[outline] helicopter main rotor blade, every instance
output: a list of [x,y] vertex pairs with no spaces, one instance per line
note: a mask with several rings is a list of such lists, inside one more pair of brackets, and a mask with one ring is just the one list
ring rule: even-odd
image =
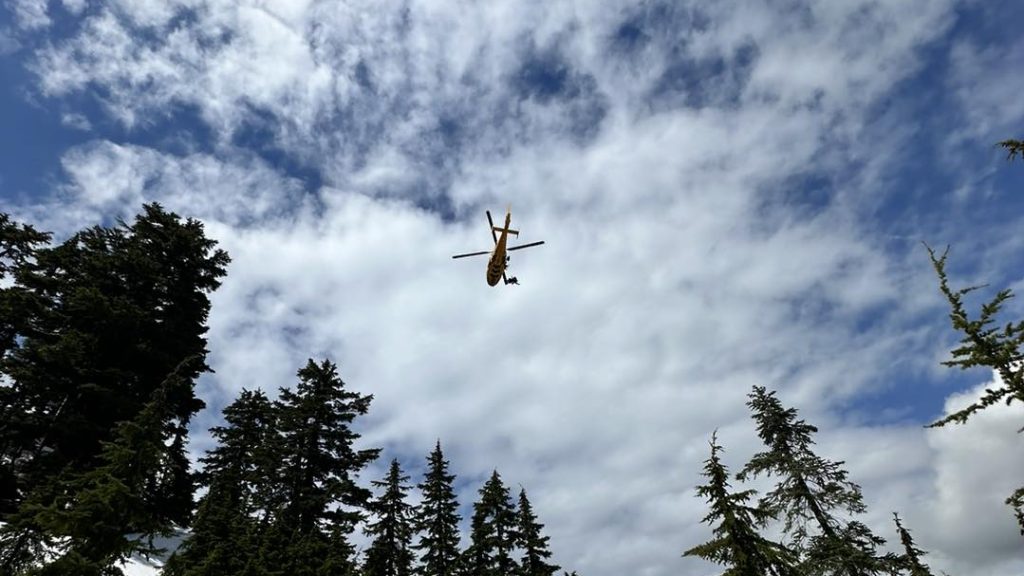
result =
[[492,235],[495,245],[497,244],[497,237],[495,232],[492,218],[490,213],[487,209],[486,213],[489,223]]
[[544,241],[540,241],[516,246],[510,247],[505,250],[510,251],[526,248],[541,245],[545,243]]
[[477,252],[462,254],[453,256],[452,258],[455,259],[473,256],[490,254],[490,251],[481,251]]

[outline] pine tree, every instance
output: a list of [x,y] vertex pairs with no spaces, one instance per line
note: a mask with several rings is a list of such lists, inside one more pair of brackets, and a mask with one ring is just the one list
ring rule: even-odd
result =
[[516,511],[508,490],[495,469],[490,478],[480,490],[480,500],[474,504],[474,514],[471,522],[470,547],[465,551],[464,567],[474,576],[507,576],[514,573],[517,567],[513,555],[518,537],[516,529]]
[[412,572],[413,555],[411,550],[412,530],[412,506],[405,501],[409,487],[404,483],[410,478],[403,476],[397,459],[392,459],[386,479],[382,481],[372,481],[373,485],[384,490],[380,497],[374,500],[369,508],[377,520],[368,524],[365,532],[372,537],[372,542],[368,550],[364,571],[364,576],[409,576]]
[[252,559],[258,555],[259,542],[269,514],[280,505],[274,495],[279,491],[277,456],[278,444],[278,428],[275,408],[262,391],[243,390],[235,401],[223,410],[226,426],[213,427],[209,432],[219,443],[200,460],[205,464],[201,477],[209,489],[200,501],[189,537],[184,540],[176,553],[168,562],[165,572],[166,576],[211,576],[243,573],[247,566],[253,571]]
[[894,563],[909,572],[909,576],[933,576],[927,565],[922,562],[920,558],[926,554],[923,550],[916,547],[908,530],[903,527],[898,515],[894,512],[894,519],[901,542],[904,548],[904,554],[898,557]]
[[414,526],[421,536],[414,548],[421,552],[421,566],[419,573],[423,576],[454,576],[458,567],[459,551],[459,523],[462,519],[458,513],[458,503],[453,487],[455,476],[447,471],[449,464],[444,458],[439,439],[434,449],[428,457],[428,468],[423,481],[418,487],[422,494],[423,499],[416,511]]
[[724,450],[717,442],[717,435],[713,434],[711,442],[711,456],[705,463],[703,475],[708,479],[708,483],[697,487],[698,496],[706,498],[712,510],[702,521],[710,525],[718,524],[713,528],[714,539],[685,551],[683,556],[694,556],[727,566],[723,576],[796,576],[800,573],[795,569],[796,557],[786,547],[762,537],[757,530],[773,517],[770,511],[759,507],[751,507],[746,503],[757,493],[753,490],[730,492],[729,474],[719,455]]
[[[12,261],[11,270],[15,285],[2,298],[6,310],[14,300],[23,309],[5,329],[7,351],[0,359],[0,371],[11,381],[2,401],[6,415],[0,433],[4,460],[11,465],[16,484],[4,488],[0,501],[10,503],[4,512],[10,512],[32,489],[64,469],[82,473],[95,467],[104,442],[111,441],[116,423],[133,419],[168,374],[187,358],[199,357],[184,376],[191,384],[206,370],[205,324],[210,304],[207,295],[218,287],[229,257],[204,236],[201,222],[181,219],[154,204],[148,205],[132,224],[85,229],[58,246],[34,249],[30,257]],[[166,400],[177,425],[183,427],[204,404],[194,396],[194,385],[175,390]]]
[[547,563],[552,554],[548,547],[549,536],[542,536],[543,524],[539,523],[526,494],[525,489],[521,489],[518,502],[518,522],[517,526],[518,546],[523,552],[519,574],[523,576],[552,576],[559,570],[560,566]]
[[288,562],[282,565],[290,576],[300,565],[301,555],[314,553],[322,544],[326,549],[332,538],[350,534],[363,517],[373,493],[354,482],[359,473],[379,455],[379,449],[356,450],[353,445],[361,437],[351,427],[356,417],[367,413],[372,397],[348,391],[338,375],[336,365],[326,360],[317,365],[311,358],[306,366],[298,371],[299,382],[294,391],[282,389],[277,406],[282,437],[280,458],[284,496],[280,511],[273,519],[282,533],[291,535],[292,548],[287,551]]
[[[775,475],[780,479],[778,485],[762,499],[761,505],[774,515],[782,515],[785,520],[785,532],[791,536],[798,551],[803,553],[803,570],[809,575],[828,574],[858,576],[881,573],[890,569],[885,560],[876,554],[876,547],[884,544],[884,540],[872,534],[866,526],[856,521],[842,522],[832,514],[836,509],[853,515],[866,512],[859,486],[849,481],[841,462],[832,462],[815,455],[811,448],[817,428],[797,418],[797,410],[784,408],[773,392],[767,392],[764,387],[755,386],[747,404],[752,410],[758,433],[768,450],[755,455],[737,476],[740,481],[763,474]],[[808,533],[808,525],[812,520],[819,533]]]

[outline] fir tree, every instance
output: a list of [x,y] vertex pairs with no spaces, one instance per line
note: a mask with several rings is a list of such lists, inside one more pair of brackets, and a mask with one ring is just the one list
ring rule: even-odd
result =
[[[972,320],[963,303],[963,297],[981,287],[977,286],[955,290],[950,287],[945,269],[948,255],[948,248],[940,257],[926,244],[932,263],[940,281],[940,289],[950,305],[950,318],[954,329],[963,334],[960,346],[952,351],[953,359],[942,363],[947,366],[965,369],[982,366],[995,370],[1000,375],[1001,385],[986,389],[981,399],[967,407],[929,425],[929,427],[941,427],[951,423],[964,424],[976,413],[1000,402],[1010,403],[1024,400],[1024,321],[1010,322],[1000,329],[996,324],[996,319],[1004,304],[1015,296],[1010,289],[1001,290],[988,302],[983,304],[977,317]],[[1024,487],[1020,487],[1005,500],[1014,511],[1021,533],[1024,534]]]
[[414,548],[421,552],[421,568],[418,572],[423,576],[454,576],[458,567],[459,551],[459,523],[462,519],[458,513],[458,503],[453,487],[455,476],[448,473],[448,463],[444,458],[439,439],[434,449],[428,458],[428,468],[423,481],[418,487],[422,494],[423,499],[416,512],[414,525],[421,536]]
[[903,527],[898,515],[894,512],[894,519],[901,542],[904,548],[904,554],[899,557],[896,563],[909,573],[909,576],[933,576],[927,565],[922,562],[920,558],[927,553],[916,547],[908,530]]
[[[159,551],[152,546],[152,536],[170,533],[171,524],[153,511],[153,503],[146,498],[146,489],[167,450],[166,431],[172,408],[169,401],[182,388],[192,386],[187,376],[195,368],[184,362],[175,373],[168,377],[136,417],[117,426],[112,441],[104,443],[98,466],[86,472],[66,471],[32,494],[5,530],[37,531],[61,541],[58,557],[41,568],[40,574],[120,574],[114,566],[134,553],[152,554]],[[7,572],[10,566],[2,565],[0,572]],[[11,550],[11,557],[17,557],[18,550]]]
[[364,571],[364,576],[409,576],[412,571],[413,554],[411,549],[412,531],[412,506],[405,501],[409,487],[404,483],[410,478],[402,475],[398,461],[394,458],[390,465],[388,475],[384,481],[372,481],[373,485],[384,490],[380,497],[374,500],[369,508],[377,520],[368,524],[365,532],[372,537],[372,542],[368,550]]
[[243,390],[237,399],[223,410],[226,426],[213,427],[210,431],[219,444],[200,460],[205,464],[201,477],[209,488],[200,502],[191,532],[168,563],[164,573],[168,576],[212,576],[244,573],[245,568],[256,569],[251,560],[258,555],[259,542],[269,514],[280,505],[274,495],[279,491],[277,456],[278,433],[277,416],[273,405],[262,391]]
[[518,502],[518,523],[517,528],[518,546],[523,552],[519,574],[523,576],[553,576],[561,567],[548,562],[552,555],[548,547],[549,536],[542,536],[543,524],[539,523],[526,494],[525,489],[521,489]]
[[[872,534],[866,526],[856,521],[841,522],[832,512],[838,510],[852,515],[866,512],[859,486],[848,480],[846,471],[841,468],[842,462],[832,462],[817,456],[811,448],[817,428],[797,418],[797,410],[784,408],[773,392],[767,392],[764,387],[755,386],[747,404],[752,410],[758,433],[768,450],[755,455],[737,476],[740,481],[763,474],[776,475],[779,479],[778,485],[762,499],[761,505],[773,515],[785,517],[785,533],[791,536],[798,551],[803,553],[803,569],[808,574],[837,574],[849,576],[876,574],[889,570],[886,562],[875,553],[876,547],[884,544],[884,540]],[[816,535],[807,531],[810,521],[818,529]]]
[[179,425],[171,426],[173,440],[165,456],[162,460],[151,497],[157,514],[178,526],[186,526],[190,523],[195,505],[193,498],[195,490],[195,480],[187,454],[187,428]]
[[357,475],[379,455],[379,449],[356,450],[354,444],[361,437],[351,427],[356,417],[367,413],[372,396],[348,391],[339,376],[335,365],[325,360],[320,365],[309,359],[308,364],[298,372],[299,382],[294,391],[282,389],[277,406],[282,437],[280,458],[283,486],[281,510],[273,519],[282,533],[291,535],[292,548],[287,551],[288,563],[281,564],[290,575],[299,565],[301,556],[314,554],[321,545],[328,546],[332,536],[349,535],[363,518],[372,494],[369,490],[356,484]]
[[[5,311],[14,299],[23,311],[5,326],[8,349],[0,360],[0,370],[11,382],[2,399],[6,417],[0,431],[3,459],[11,465],[17,483],[0,495],[9,512],[31,489],[61,471],[84,472],[96,467],[103,443],[111,440],[116,423],[133,419],[168,374],[187,358],[199,357],[183,376],[192,384],[206,370],[205,323],[210,305],[207,295],[217,287],[229,257],[204,236],[202,224],[193,220],[184,221],[153,203],[132,223],[110,228],[95,227],[80,232],[58,246],[34,249],[31,259],[12,260],[11,271],[15,284],[2,298]],[[191,385],[174,391],[166,400],[171,414],[182,428],[203,405]]]
[[705,463],[703,475],[708,479],[707,483],[697,487],[698,496],[706,498],[711,510],[702,522],[715,526],[713,530],[714,539],[685,551],[683,556],[696,556],[728,567],[722,576],[795,576],[800,573],[795,568],[796,558],[786,547],[762,537],[758,532],[772,516],[771,512],[763,508],[750,506],[746,503],[757,493],[752,490],[731,493],[728,471],[718,455],[724,450],[717,443],[716,433],[710,442],[711,456]]
[[470,547],[465,551],[464,567],[474,576],[507,576],[514,573],[517,567],[512,555],[518,538],[516,527],[516,511],[508,490],[495,469],[490,478],[480,490],[480,500],[474,504],[474,514],[471,522]]

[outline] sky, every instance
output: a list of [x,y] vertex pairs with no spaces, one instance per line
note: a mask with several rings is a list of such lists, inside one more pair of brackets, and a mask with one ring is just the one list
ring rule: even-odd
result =
[[[417,0],[8,0],[0,12],[0,209],[63,238],[84,227],[131,217],[150,200],[200,221],[232,258],[224,284],[211,298],[209,374],[198,385],[208,407],[194,421],[193,454],[211,446],[207,430],[241,389],[292,387],[307,358],[334,360],[349,388],[375,396],[370,413],[358,425],[364,447],[385,448],[363,481],[380,478],[393,457],[418,481],[430,449],[439,439],[457,477],[464,518],[484,481],[496,468],[510,487],[526,487],[559,564],[584,576],[717,574],[717,567],[680,554],[711,536],[695,490],[714,429],[734,472],[761,448],[744,402],[753,385],[765,385],[819,429],[818,454],[844,462],[870,508],[862,519],[892,544],[899,542],[890,518],[897,510],[934,568],[964,576],[1023,572],[1024,554],[1012,513],[1002,502],[1024,477],[1020,404],[993,407],[964,426],[936,430],[923,426],[978,397],[994,375],[942,367],[956,341],[923,242],[950,249],[952,283],[1024,289],[1024,164],[1008,162],[996,141],[1024,137],[1023,3],[964,0],[531,1]],[[500,216],[509,205],[522,242],[545,240],[544,246],[513,253],[510,270],[521,285],[488,287],[484,258],[452,260],[450,255],[492,247],[484,211]],[[1024,317],[1024,304],[1010,301],[1007,319]]]

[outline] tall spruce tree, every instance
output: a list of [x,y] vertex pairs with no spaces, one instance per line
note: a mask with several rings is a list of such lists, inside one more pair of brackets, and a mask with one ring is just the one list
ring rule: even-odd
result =
[[[98,465],[103,443],[112,439],[116,423],[133,419],[164,379],[185,359],[198,357],[184,376],[191,384],[206,370],[205,324],[210,305],[207,295],[218,287],[229,257],[204,235],[202,223],[184,220],[152,203],[130,224],[86,229],[56,247],[34,248],[30,258],[12,258],[9,270],[15,284],[3,293],[1,308],[6,312],[15,304],[22,310],[4,321],[5,354],[0,358],[0,371],[10,383],[3,393],[4,420],[0,424],[0,458],[9,466],[15,480],[0,496],[8,514],[32,491],[64,469],[83,473]],[[203,404],[188,385],[166,398],[173,418],[165,424],[170,432],[183,428]],[[173,496],[180,502],[188,499],[183,495]]]
[[543,524],[539,523],[528,498],[525,489],[521,489],[518,501],[518,521],[517,525],[518,547],[523,553],[520,563],[518,575],[523,576],[551,576],[559,570],[560,566],[547,563],[552,554],[548,547],[549,537],[542,535]]
[[314,557],[340,535],[349,535],[363,518],[373,493],[355,483],[358,474],[379,455],[379,449],[356,450],[355,443],[361,436],[351,428],[356,417],[367,413],[372,397],[347,390],[334,364],[326,360],[319,364],[310,359],[305,367],[298,371],[299,382],[294,391],[282,389],[277,403],[282,441],[280,460],[283,472],[284,498],[280,514],[275,518],[279,531],[291,535],[292,546],[287,552],[288,561],[282,565],[289,574],[300,568],[302,556]]
[[796,569],[797,557],[783,545],[762,537],[758,532],[773,516],[769,510],[761,507],[752,507],[746,504],[756,493],[753,489],[733,493],[730,489],[728,470],[719,457],[724,448],[717,444],[717,434],[713,434],[710,444],[712,453],[705,463],[703,475],[708,479],[706,484],[697,487],[697,495],[706,498],[711,510],[702,521],[713,526],[714,539],[684,551],[684,556],[694,556],[727,566],[723,576],[796,576],[801,573]]
[[428,465],[423,482],[418,485],[422,495],[422,501],[416,510],[414,522],[415,530],[420,533],[419,542],[413,547],[421,553],[419,575],[424,576],[455,576],[458,567],[459,555],[459,523],[462,519],[458,513],[458,503],[453,486],[455,476],[448,473],[448,463],[444,458],[439,439],[434,449],[427,459]]
[[[760,437],[768,450],[755,455],[736,477],[740,480],[765,474],[779,478],[777,486],[762,499],[761,505],[774,515],[781,515],[785,520],[785,529],[802,557],[802,570],[809,575],[835,574],[849,576],[862,576],[882,573],[891,569],[885,559],[876,553],[876,548],[884,543],[884,539],[875,536],[865,524],[854,520],[844,521],[836,517],[834,511],[840,511],[852,515],[864,513],[866,509],[859,486],[848,480],[846,471],[841,468],[842,462],[833,462],[819,457],[812,451],[813,435],[818,429],[797,418],[797,410],[784,408],[773,392],[767,392],[764,387],[755,386],[748,402]],[[808,531],[809,524],[816,528],[816,532]]]
[[474,505],[474,514],[471,522],[470,545],[464,554],[464,569],[474,576],[507,576],[514,573],[517,567],[513,554],[518,540],[516,510],[510,496],[508,488],[504,486],[499,473],[495,470],[479,492],[480,498]]
[[402,474],[398,460],[393,458],[386,478],[381,481],[372,481],[373,486],[384,489],[380,496],[370,503],[369,508],[376,520],[368,523],[366,527],[366,533],[373,538],[366,554],[366,561],[363,572],[365,576],[408,576],[412,573],[414,556],[411,548],[413,507],[406,502],[409,486],[404,483],[410,478]]
[[[170,533],[171,522],[154,510],[154,502],[147,497],[147,488],[167,451],[167,421],[173,417],[173,406],[169,400],[192,386],[189,376],[195,368],[186,361],[152,394],[152,398],[133,419],[120,423],[115,430],[113,440],[104,443],[98,466],[84,472],[67,469],[54,481],[46,483],[44,490],[34,492],[4,529],[20,536],[35,532],[60,542],[55,560],[44,562],[38,574],[120,574],[115,565],[136,552],[151,554],[158,551],[152,544],[152,536]],[[12,566],[22,554],[15,544],[1,552],[0,573],[16,573]],[[201,361],[198,356],[191,359],[192,364]]]
[[209,489],[200,501],[190,534],[169,561],[164,572],[167,576],[209,576],[242,574],[247,567],[254,568],[253,561],[258,555],[259,542],[270,515],[280,504],[279,470],[277,462],[279,447],[277,416],[274,406],[262,391],[243,390],[235,401],[223,410],[226,426],[218,426],[209,430],[218,443],[201,460],[204,466],[200,476]]

